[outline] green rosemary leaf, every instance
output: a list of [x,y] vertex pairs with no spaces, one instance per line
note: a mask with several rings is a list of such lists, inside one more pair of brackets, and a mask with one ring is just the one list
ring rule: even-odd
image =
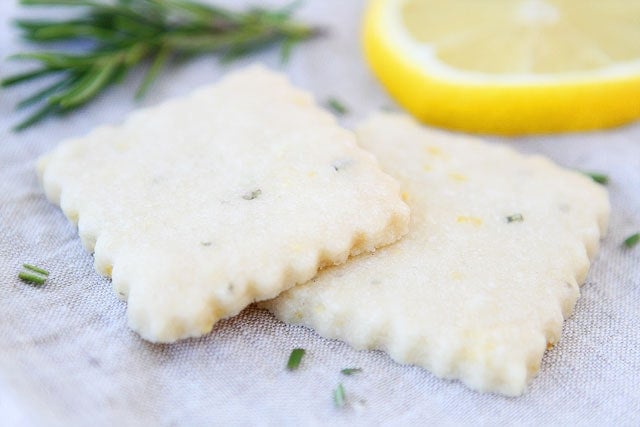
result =
[[102,4],[95,1],[87,0],[20,0],[20,4],[25,5],[55,6],[98,6]]
[[23,73],[1,80],[0,84],[1,86],[6,87],[16,84],[21,83],[39,78],[47,75],[58,70],[56,70],[45,68]]
[[327,106],[335,113],[338,115],[343,115],[347,113],[348,111],[346,107],[339,101],[335,98],[330,98],[327,102]]
[[202,4],[190,1],[178,0],[166,0],[170,5],[189,13],[200,21],[208,23],[215,23],[217,19],[230,20],[235,20],[237,17],[235,13],[209,5]]
[[121,83],[124,79],[128,73],[130,69],[124,64],[120,64],[118,68],[114,73],[111,80],[111,83],[116,84]]
[[119,14],[114,17],[113,23],[113,27],[118,29],[118,31],[127,33],[131,35],[135,35],[137,37],[146,38],[156,34],[163,29],[161,23],[155,23],[152,21],[147,19],[143,16],[138,15],[128,16],[124,14]]
[[163,48],[156,56],[143,81],[139,87],[134,98],[139,99],[145,95],[149,88],[156,79],[158,75],[168,60],[170,56],[170,49]]
[[114,37],[116,32],[113,28],[105,28],[99,24],[94,19],[89,18],[85,19],[79,19],[60,22],[56,21],[49,21],[29,20],[23,19],[14,21],[14,24],[23,30],[25,38],[32,41],[41,42],[57,41],[76,38],[91,38],[99,40],[107,40]]
[[251,35],[245,36],[242,40],[238,39],[233,45],[226,49],[221,58],[221,63],[229,63],[242,57],[244,57],[263,49],[276,42],[277,40],[276,35],[271,38],[265,37],[261,34]]
[[69,91],[62,95],[56,100],[62,108],[67,108],[76,106],[84,103],[88,100],[96,96],[101,89],[107,84],[117,69],[118,64],[115,60],[110,62],[101,67],[96,66],[72,87]]
[[30,283],[38,285],[42,285],[46,280],[46,278],[36,274],[25,272],[20,272],[18,275],[19,278],[24,281]]
[[31,41],[42,42],[48,42],[61,41],[71,39],[83,39],[108,40],[114,37],[114,32],[109,30],[103,29],[89,24],[67,25],[52,25],[30,31],[25,37]]
[[30,53],[16,54],[9,57],[9,59],[32,60],[38,61],[42,63],[42,65],[54,70],[71,69],[81,67],[88,67],[94,64],[98,60],[106,56],[105,54],[89,55],[69,55],[58,52],[34,52]]
[[24,120],[13,127],[13,131],[21,131],[39,122],[48,117],[56,114],[60,111],[60,107],[54,103],[47,103],[33,114],[29,116]]
[[[61,23],[57,21],[45,20],[33,20],[21,19],[17,19],[13,21],[13,25],[21,29],[29,32],[34,31],[53,26],[61,25]],[[78,22],[77,20],[73,20],[62,24],[63,25],[69,25],[74,24]]]
[[341,373],[348,376],[357,373],[361,372],[363,370],[360,368],[345,368],[341,370]]
[[281,46],[280,56],[280,60],[282,64],[288,63],[294,46],[300,42],[299,38],[292,37],[294,38],[289,38],[284,41]]
[[33,272],[41,274],[48,277],[49,273],[48,271],[36,266],[30,265],[32,264],[25,264],[27,263],[23,264],[23,268],[24,268]]
[[25,108],[45,99],[74,82],[76,80],[63,79],[37,92],[31,96],[23,100],[17,104],[16,108],[21,109]]
[[291,370],[295,370],[298,368],[305,353],[305,350],[301,348],[297,348],[291,351],[291,353],[287,363],[287,369],[291,371]]
[[632,248],[637,245],[640,241],[640,232],[631,235],[624,240],[623,244],[628,248]]
[[[147,55],[151,53],[151,47],[143,44],[134,44],[133,46],[129,46],[126,51],[120,55],[124,55],[124,60],[122,64],[128,67],[132,67],[140,63]],[[111,60],[118,55],[112,55],[108,58]]]
[[22,264],[25,271],[21,271],[17,276],[23,281],[39,285],[43,284],[48,276],[49,272],[41,268],[28,264]]
[[342,384],[343,383],[339,383],[337,387],[334,391],[333,394],[334,402],[337,407],[341,407],[345,406],[346,400],[344,388]]
[[583,172],[584,174],[588,176],[595,182],[603,185],[607,185],[609,181],[609,177],[607,175],[600,173],[587,172]]
[[211,51],[212,52],[220,51],[228,46],[233,45],[237,39],[237,35],[233,34],[224,34],[220,35],[216,34],[189,34],[173,33],[167,35],[164,40],[165,44],[171,49],[174,49],[189,53],[190,52],[195,53]]

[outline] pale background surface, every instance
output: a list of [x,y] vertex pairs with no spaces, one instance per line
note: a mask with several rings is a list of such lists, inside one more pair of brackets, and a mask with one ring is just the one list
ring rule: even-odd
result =
[[[339,342],[323,339],[308,329],[283,325],[266,312],[250,307],[237,317],[220,323],[209,336],[172,345],[150,345],[126,327],[125,306],[112,292],[109,281],[94,274],[91,256],[83,251],[75,231],[59,210],[46,201],[34,174],[34,159],[65,138],[83,134],[98,124],[120,122],[136,105],[130,97],[141,75],[136,75],[81,112],[48,122],[21,134],[12,134],[8,128],[19,119],[12,106],[35,86],[0,92],[0,425],[237,425],[303,424],[402,425],[435,422],[442,424],[485,424],[638,425],[640,421],[640,250],[624,251],[619,244],[626,236],[640,229],[640,124],[605,132],[509,140],[518,151],[543,153],[565,166],[609,173],[612,212],[610,232],[591,271],[573,316],[566,323],[560,344],[545,355],[541,371],[524,397],[510,398],[475,393],[456,382],[440,380],[420,368],[397,365],[381,352],[358,352]],[[284,69],[297,84],[312,91],[320,101],[335,95],[352,110],[344,122],[348,127],[370,112],[391,103],[362,62],[357,33],[363,1],[308,0],[297,16],[330,28],[330,36],[295,49],[291,62]],[[166,71],[141,105],[151,105],[217,79],[225,70],[209,57]],[[0,1],[0,57],[24,48],[8,23],[18,12],[11,0]],[[52,271],[49,281],[41,290],[22,283],[16,277],[22,262],[31,262]],[[283,367],[293,347],[308,349],[299,372],[289,373]],[[350,405],[336,410],[330,394],[340,380],[344,383]],[[0,77],[24,68],[24,64],[0,62]],[[277,52],[272,51],[257,57],[271,67],[279,67]],[[339,369],[356,366],[364,368],[360,375],[341,377]]]

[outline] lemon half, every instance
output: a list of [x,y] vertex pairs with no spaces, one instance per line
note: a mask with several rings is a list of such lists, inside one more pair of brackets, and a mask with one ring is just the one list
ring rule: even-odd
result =
[[640,0],[372,0],[366,10],[363,35],[365,56],[374,72],[396,101],[420,120],[443,127],[472,132],[502,134],[526,134],[597,129],[620,125],[640,117]]

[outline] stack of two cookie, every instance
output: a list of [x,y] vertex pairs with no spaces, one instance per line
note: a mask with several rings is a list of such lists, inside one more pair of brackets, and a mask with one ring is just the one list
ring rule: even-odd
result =
[[459,379],[474,389],[514,395],[521,393],[537,370],[546,347],[558,341],[563,321],[571,312],[607,222],[609,207],[605,191],[581,175],[560,168],[541,157],[524,157],[507,148],[427,130],[401,114],[378,114],[361,125],[355,134],[339,127],[332,116],[315,105],[311,96],[292,87],[284,77],[259,67],[250,67],[190,95],[134,114],[119,127],[101,127],[83,138],[68,140],[38,162],[39,171],[48,199],[60,205],[67,218],[77,223],[83,245],[95,254],[95,267],[102,274],[111,276],[116,292],[128,302],[129,325],[148,341],[167,342],[208,333],[218,320],[235,315],[255,300],[286,322],[307,324],[323,336],[342,339],[357,348],[380,348],[399,362],[423,366],[438,376]]

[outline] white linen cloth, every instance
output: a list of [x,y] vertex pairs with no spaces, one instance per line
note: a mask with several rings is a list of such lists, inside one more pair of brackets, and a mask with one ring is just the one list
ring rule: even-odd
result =
[[[342,121],[348,128],[369,113],[392,103],[363,62],[360,46],[360,23],[364,1],[307,0],[296,17],[326,27],[329,35],[296,48],[288,65],[280,66],[276,49],[223,67],[211,56],[166,69],[143,102],[133,102],[132,95],[143,74],[137,72],[86,108],[65,117],[49,120],[22,133],[12,133],[10,128],[21,117],[12,110],[17,102],[39,86],[35,83],[0,92],[0,425],[139,425],[148,426],[251,425],[415,425],[431,423],[446,425],[640,425],[640,247],[627,251],[620,246],[625,237],[640,230],[640,123],[602,132],[493,140],[511,145],[520,151],[542,153],[564,166],[608,173],[612,209],[610,229],[586,282],[573,316],[566,322],[560,343],[545,354],[540,373],[523,396],[514,399],[474,392],[456,382],[438,379],[423,369],[397,364],[380,351],[357,352],[341,342],[324,339],[307,328],[286,326],[264,311],[249,306],[241,315],[219,323],[210,335],[170,345],[153,345],[142,340],[126,326],[125,305],[112,293],[110,282],[93,271],[92,256],[83,250],[75,230],[56,207],[46,201],[34,171],[34,160],[65,138],[84,134],[97,125],[122,121],[128,112],[141,105],[153,105],[166,98],[184,95],[198,86],[217,80],[224,72],[257,60],[287,73],[294,83],[313,92],[321,103],[331,96],[344,101],[351,113]],[[52,16],[35,9],[21,9],[10,0],[0,2],[0,57],[28,49],[10,23],[15,16]],[[45,286],[39,288],[23,283],[16,277],[24,261],[43,267],[52,272]],[[308,350],[298,371],[289,373],[284,367],[291,350],[298,346]],[[349,404],[343,408],[335,408],[331,392],[342,381]],[[1,61],[0,78],[28,68],[26,63]],[[363,372],[346,378],[339,373],[343,367],[361,367]],[[239,9],[248,2],[227,1]]]

